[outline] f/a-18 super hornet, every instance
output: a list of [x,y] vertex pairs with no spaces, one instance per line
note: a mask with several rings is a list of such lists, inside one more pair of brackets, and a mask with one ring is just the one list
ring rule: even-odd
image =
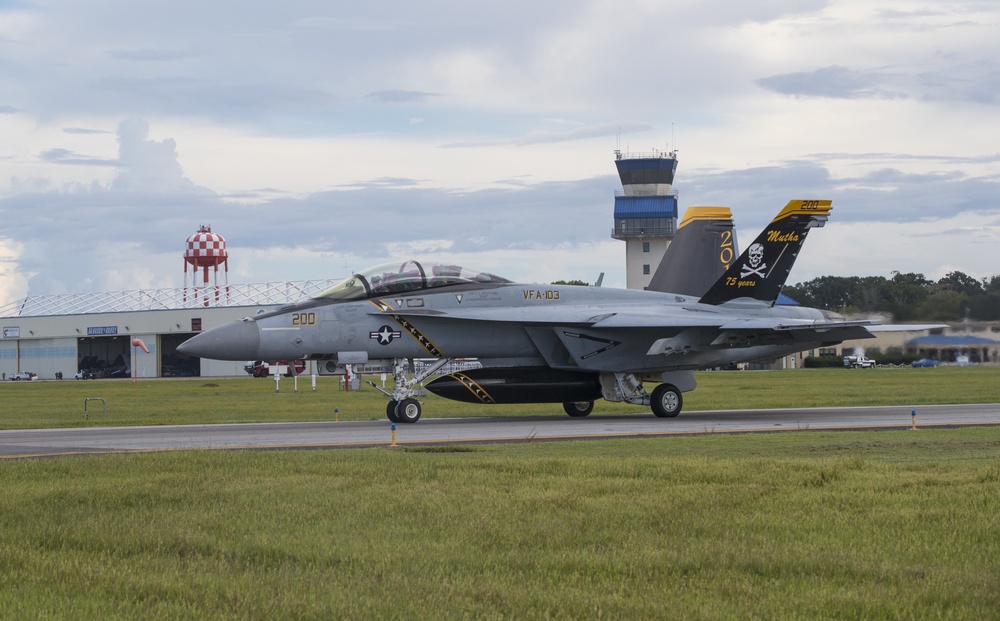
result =
[[[830,311],[774,303],[810,230],[825,225],[832,207],[829,200],[794,200],[788,203],[746,250],[735,259],[735,240],[730,244],[732,225],[728,210],[696,213],[687,224],[720,234],[694,236],[704,242],[704,254],[719,263],[707,268],[721,275],[709,286],[703,277],[679,284],[677,292],[516,283],[501,277],[456,266],[413,261],[383,265],[357,273],[314,298],[208,330],[184,342],[177,350],[190,355],[223,360],[314,359],[321,373],[337,373],[345,365],[390,361],[395,382],[385,411],[392,421],[412,423],[420,419],[422,384],[453,359],[477,358],[483,367],[441,376],[426,384],[426,389],[446,398],[475,403],[561,403],[569,416],[587,416],[596,399],[646,405],[659,417],[675,417],[682,409],[682,393],[696,388],[693,371],[775,357],[871,336],[871,321],[849,321]],[[664,282],[678,282],[686,272],[699,272],[697,265],[680,266],[691,254],[677,254]],[[433,361],[415,369],[413,359]],[[648,393],[645,382],[658,384]]]

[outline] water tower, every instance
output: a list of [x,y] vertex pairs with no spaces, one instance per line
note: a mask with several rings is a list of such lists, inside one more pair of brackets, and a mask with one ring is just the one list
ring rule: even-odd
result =
[[[184,288],[184,301],[189,300],[188,287],[192,290],[191,299],[195,300],[202,299],[204,306],[208,307],[214,294],[215,303],[219,303],[224,287],[225,297],[229,298],[228,273],[228,254],[224,237],[212,232],[210,226],[201,225],[198,231],[187,239],[184,260],[185,281]],[[219,284],[219,266],[223,266],[223,286]],[[188,265],[192,266],[190,284],[188,280]],[[199,271],[202,271],[202,280],[199,284]],[[212,279],[210,283],[209,274],[212,269]]]

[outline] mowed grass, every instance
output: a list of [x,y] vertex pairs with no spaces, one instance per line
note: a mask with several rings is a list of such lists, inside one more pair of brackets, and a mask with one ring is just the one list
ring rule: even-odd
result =
[[4,491],[0,500],[0,619],[360,619],[493,618],[860,619],[902,618],[983,619],[1000,617],[1000,427],[944,430],[736,435],[425,449],[363,449],[344,451],[226,452],[199,451],[0,462]]
[[[358,392],[340,392],[337,378],[319,377],[313,392],[309,378],[300,378],[295,392],[292,378],[282,379],[277,393],[273,379],[240,378],[148,379],[134,383],[130,380],[7,382],[0,384],[0,429],[119,425],[141,425],[334,420],[374,420],[384,418],[387,399],[367,384]],[[685,394],[685,410],[731,410],[784,407],[895,405],[922,405],[948,403],[991,403],[1000,401],[1000,367],[928,368],[881,368],[872,370],[816,369],[758,372],[698,372],[698,389]],[[436,417],[563,415],[560,404],[475,405],[451,401],[428,394],[424,400],[423,416]],[[597,401],[594,414],[635,413],[649,411],[641,406]],[[85,402],[85,398],[104,398],[108,413],[105,419],[100,401]]]

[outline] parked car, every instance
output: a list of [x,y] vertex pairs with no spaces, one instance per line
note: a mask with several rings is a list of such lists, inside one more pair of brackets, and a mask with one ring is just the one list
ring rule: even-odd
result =
[[26,371],[22,371],[10,375],[8,379],[15,381],[26,380],[30,381],[35,378],[35,374],[31,372]]
[[285,374],[286,377],[303,373],[306,368],[306,364],[304,360],[285,361],[274,361],[270,362],[257,360],[258,361],[248,361],[244,366],[244,370],[250,375],[258,378],[263,377],[267,377],[271,374],[269,366],[273,365],[288,366],[288,370]]
[[935,367],[938,365],[938,361],[932,359],[925,358],[916,360],[911,363],[911,367]]
[[93,371],[89,369],[85,369],[77,372],[74,376],[74,378],[79,380],[82,379],[96,379],[97,377]]

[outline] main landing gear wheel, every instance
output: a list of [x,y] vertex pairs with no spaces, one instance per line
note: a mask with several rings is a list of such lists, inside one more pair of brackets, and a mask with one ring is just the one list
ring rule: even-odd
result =
[[682,397],[681,393],[675,386],[668,384],[659,384],[653,391],[651,397],[651,405],[654,415],[661,418],[672,417],[676,417],[680,412],[682,408]]
[[399,402],[394,413],[401,423],[414,423],[418,421],[421,415],[421,405],[416,399],[408,398]]
[[387,405],[386,412],[387,416],[391,422],[396,423],[401,422],[396,413],[396,408],[399,402],[391,399]]
[[570,417],[585,417],[591,413],[595,403],[591,401],[580,401],[578,402],[567,402],[563,403],[563,409]]

